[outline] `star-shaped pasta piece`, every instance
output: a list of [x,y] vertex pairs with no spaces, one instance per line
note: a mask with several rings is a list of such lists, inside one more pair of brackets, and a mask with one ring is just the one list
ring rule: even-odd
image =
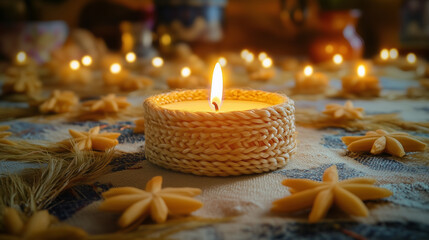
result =
[[100,100],[91,100],[83,103],[84,107],[88,108],[89,111],[94,112],[118,112],[123,109],[127,108],[130,104],[127,100],[126,97],[116,97],[115,94],[108,94],[107,96],[103,96]]
[[0,126],[0,144],[15,145],[15,143],[11,141],[5,138],[9,136],[13,134],[10,132],[6,132],[11,128],[8,126],[2,125],[4,126]]
[[152,80],[148,78],[144,77],[136,76],[129,76],[129,77],[123,80],[120,84],[120,86],[121,90],[126,91],[133,91],[141,89],[144,89],[152,85]]
[[6,93],[23,93],[29,95],[33,95],[38,92],[41,88],[42,87],[42,83],[38,78],[36,73],[25,71],[16,71],[18,72],[13,72],[13,74],[9,74],[7,77],[8,80],[4,83],[3,88],[3,92]]
[[364,108],[354,107],[352,102],[347,100],[344,106],[342,106],[338,104],[328,104],[327,103],[326,108],[323,112],[325,114],[330,116],[334,119],[344,119],[348,120],[361,119],[363,118],[363,114]]
[[79,98],[71,91],[66,91],[54,90],[49,99],[48,99],[39,106],[39,110],[44,113],[51,112],[58,113],[62,113],[69,112],[78,104],[79,100]]
[[[43,210],[35,212],[32,216],[27,219],[20,214],[16,209],[8,207],[4,209],[3,218],[4,228],[7,233],[11,235],[23,237],[25,239],[47,239],[49,236],[49,239],[62,239],[66,238],[71,239],[82,239],[88,236],[86,232],[78,228],[66,225],[60,225],[54,226],[53,224],[57,221],[55,217],[49,214],[48,210]],[[53,235],[56,238],[52,238]]]
[[384,152],[392,155],[400,157],[404,156],[406,152],[422,151],[426,148],[426,144],[416,139],[411,137],[409,134],[401,132],[395,132],[389,133],[383,130],[379,129],[379,130],[367,132],[364,136],[348,136],[342,137],[342,141],[347,145],[347,149],[352,152],[369,152],[374,155],[379,154]]
[[156,176],[147,183],[145,190],[131,187],[125,187],[113,188],[103,193],[103,197],[106,199],[100,206],[100,210],[118,212],[123,212],[118,222],[118,225],[123,228],[127,227],[134,223],[137,223],[144,220],[149,214],[155,223],[162,223],[166,221],[168,215],[186,215],[202,207],[203,204],[199,201],[193,198],[191,198],[201,193],[201,190],[197,188],[166,188],[162,189],[162,176]]
[[316,222],[323,218],[333,204],[337,205],[341,210],[351,215],[358,216],[367,216],[369,212],[362,200],[370,200],[388,197],[393,192],[383,188],[373,186],[376,180],[371,178],[355,178],[339,181],[338,172],[335,164],[324,171],[322,182],[315,181],[307,179],[286,179],[281,183],[290,188],[291,195],[273,202],[272,211],[279,212],[291,212],[306,209],[312,207],[309,217],[309,222]]
[[100,127],[98,126],[93,128],[92,128],[87,132],[80,132],[70,129],[69,128],[69,132],[72,137],[73,138],[65,140],[64,144],[70,145],[72,140],[74,140],[79,150],[93,150],[104,151],[113,147],[118,144],[117,138],[122,134],[118,133],[100,133]]

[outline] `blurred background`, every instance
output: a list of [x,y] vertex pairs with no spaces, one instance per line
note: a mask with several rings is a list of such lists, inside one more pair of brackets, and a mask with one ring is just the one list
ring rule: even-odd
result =
[[335,53],[341,53],[346,58],[371,57],[377,54],[381,48],[398,48],[400,52],[412,51],[424,57],[428,57],[429,43],[429,0],[279,0],[94,0],[0,0],[0,57],[4,59],[10,58],[19,48],[31,52],[36,52],[41,62],[53,51],[71,38],[77,41],[82,40],[82,45],[88,44],[83,40],[87,34],[103,42],[109,50],[126,52],[132,50],[143,56],[153,54],[151,50],[156,49],[167,54],[170,44],[187,43],[196,54],[203,56],[216,52],[238,51],[244,48],[281,55],[308,56],[315,62],[331,59]]

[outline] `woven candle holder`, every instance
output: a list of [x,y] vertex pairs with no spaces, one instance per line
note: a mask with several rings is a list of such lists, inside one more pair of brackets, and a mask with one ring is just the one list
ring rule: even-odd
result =
[[288,160],[295,151],[296,147],[296,135],[294,111],[294,101],[283,95],[261,91],[233,89],[224,91],[224,99],[255,101],[268,103],[273,106],[264,108],[241,111],[235,111],[218,113],[214,112],[193,112],[165,109],[163,105],[177,102],[195,100],[207,100],[209,95],[208,90],[196,90],[178,91],[157,95],[146,99],[144,103],[145,135],[146,140],[145,147],[146,156],[149,161],[165,168],[196,175],[217,176],[223,176],[249,174],[272,171],[285,166]]

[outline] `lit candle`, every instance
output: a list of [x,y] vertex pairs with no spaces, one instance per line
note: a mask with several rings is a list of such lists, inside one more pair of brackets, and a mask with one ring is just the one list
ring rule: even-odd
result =
[[128,52],[125,57],[126,61],[129,63],[133,63],[135,62],[137,58],[135,53],[133,52]]
[[[234,89],[230,90],[223,90],[223,79],[221,66],[218,62],[213,70],[211,92],[204,89],[195,90],[175,91],[154,96],[148,98],[143,102],[145,129],[145,152],[148,160],[153,163],[169,169],[200,175],[217,176],[222,176],[248,174],[272,171],[284,166],[291,154],[295,152],[296,144],[296,133],[294,119],[294,109],[293,102],[284,95],[262,91]],[[270,134],[276,132],[281,134]],[[163,156],[161,160],[158,156]]]
[[88,83],[92,77],[92,73],[89,69],[85,68],[81,68],[81,63],[77,60],[73,60],[69,62],[68,66],[64,66],[60,72],[60,75],[59,75],[61,82],[66,83],[76,83],[74,82],[83,83]]
[[115,75],[120,73],[122,68],[120,64],[119,63],[115,63],[111,65],[110,67],[110,71],[112,74],[116,74]]
[[214,68],[211,87],[210,97],[207,102],[207,100],[201,100],[183,101],[166,104],[161,107],[171,110],[178,110],[192,112],[220,112],[241,111],[253,109],[258,109],[268,107],[272,105],[265,102],[253,101],[239,100],[235,100],[223,99],[223,79],[221,67],[219,63],[217,63]]
[[326,75],[322,73],[318,72],[314,72],[313,67],[309,65],[308,65],[304,67],[303,71],[301,71],[295,74],[295,84],[294,91],[297,93],[310,94],[319,93],[323,93],[327,88],[329,84],[329,81]]
[[26,64],[27,62],[27,54],[23,51],[19,51],[16,56],[16,63],[18,66],[22,66]]
[[183,69],[182,67],[181,73],[182,77],[186,78],[190,76],[191,75],[191,71],[189,67],[184,67]]
[[365,96],[379,96],[381,89],[378,78],[367,74],[367,69],[364,64],[359,64],[356,70],[356,75],[346,76],[342,78],[342,89],[344,93],[348,93],[356,95]]
[[70,68],[74,71],[77,71],[80,67],[80,63],[76,60],[72,60],[69,64]]
[[243,59],[247,58],[245,57],[250,53],[248,49],[243,49],[240,54],[241,58]]
[[109,86],[118,85],[120,85],[124,80],[124,79],[128,78],[130,72],[123,70],[121,64],[117,63],[114,63],[110,65],[109,70],[104,73],[103,76],[104,83]]
[[161,75],[162,73],[162,66],[164,65],[164,61],[163,58],[159,57],[154,57],[151,62],[152,66],[152,68],[149,68],[149,75],[151,75],[153,77],[157,77]]
[[164,62],[162,58],[160,57],[154,57],[152,60],[152,64],[155,68],[159,68],[163,66]]
[[255,80],[267,81],[275,76],[275,71],[272,66],[273,64],[272,58],[266,57],[261,61],[262,68],[260,68],[257,70],[251,73],[250,74],[250,79]]
[[92,64],[92,60],[91,56],[87,55],[86,55],[84,56],[83,56],[81,60],[82,64],[83,65],[87,67],[88,67]]
[[391,57],[390,52],[388,49],[384,48],[385,49],[382,49],[378,55],[374,58],[374,62],[378,65],[384,65],[389,64],[397,60],[395,60],[397,57],[397,50],[395,49],[391,49],[391,50],[393,54],[394,58],[389,58]]
[[332,61],[333,59],[334,64],[339,65],[343,62],[343,58],[341,54],[336,54],[334,55]]
[[382,49],[380,52],[380,59],[384,61],[387,61],[389,58],[389,51],[386,49]]
[[400,66],[401,69],[407,71],[409,71],[416,70],[418,66],[417,56],[413,53],[408,53],[406,56],[406,57],[405,61],[402,61],[402,64]]
[[203,78],[196,76],[191,75],[192,71],[189,67],[183,67],[180,72],[181,76],[177,77],[178,76],[171,77],[167,79],[167,83],[169,87],[173,89],[176,88],[194,88],[205,87],[206,83]]
[[389,55],[390,55],[390,59],[395,60],[397,59],[399,54],[398,55],[398,50],[396,48],[392,48],[391,50],[390,48]]
[[266,58],[268,57],[267,53],[263,52],[260,52],[258,56],[258,58],[261,62],[262,61]]

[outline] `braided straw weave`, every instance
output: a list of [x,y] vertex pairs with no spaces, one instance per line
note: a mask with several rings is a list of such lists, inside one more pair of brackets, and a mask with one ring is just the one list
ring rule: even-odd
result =
[[198,175],[215,176],[225,176],[268,172],[285,166],[287,161],[296,150],[296,135],[294,113],[294,102],[283,95],[261,91],[233,89],[224,91],[224,99],[237,100],[248,100],[264,102],[273,105],[267,108],[219,113],[213,112],[190,112],[178,110],[171,110],[161,107],[163,105],[175,102],[194,100],[204,100],[209,98],[208,90],[197,90],[177,91],[150,97],[144,101],[145,135],[146,139],[145,148],[146,156],[149,161],[165,168]]

